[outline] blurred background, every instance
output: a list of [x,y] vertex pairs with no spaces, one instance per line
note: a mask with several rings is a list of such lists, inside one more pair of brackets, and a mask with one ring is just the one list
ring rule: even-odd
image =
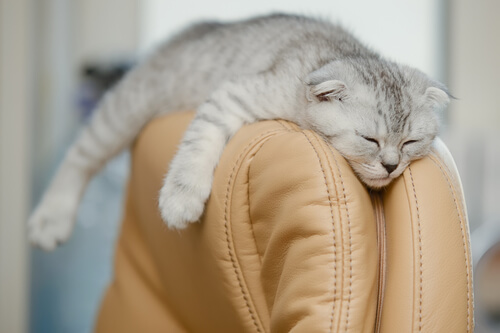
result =
[[[314,15],[340,22],[363,41],[390,58],[419,68],[446,84],[457,98],[443,116],[443,138],[453,154],[462,178],[468,209],[475,263],[496,277],[489,284],[479,279],[485,288],[479,294],[493,295],[490,291],[500,285],[499,265],[500,219],[500,20],[496,17],[500,10],[500,2],[493,0],[466,1],[424,0],[364,0],[341,1],[337,0],[279,1],[257,0],[242,2],[219,0],[207,2],[187,0],[176,2],[157,0],[0,0],[0,332],[90,332],[102,294],[111,277],[114,242],[118,232],[123,191],[128,169],[128,155],[124,153],[108,165],[90,184],[82,204],[75,230],[71,241],[50,254],[28,247],[25,235],[25,222],[79,127],[86,122],[100,96],[136,61],[173,32],[193,21],[204,19],[232,20],[277,11]],[[478,332],[487,332],[500,322],[500,303],[493,300],[493,309],[477,313]]]

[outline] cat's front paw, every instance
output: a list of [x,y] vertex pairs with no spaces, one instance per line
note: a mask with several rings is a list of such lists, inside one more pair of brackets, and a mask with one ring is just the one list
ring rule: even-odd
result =
[[36,209],[28,221],[28,237],[30,242],[34,245],[39,247],[44,250],[49,251],[53,250],[60,244],[64,242],[70,237],[74,224],[74,220],[76,216],[76,206],[68,202],[66,197],[59,200],[51,199],[42,201],[40,205]]
[[191,223],[199,221],[200,218],[203,213],[206,198],[197,191],[195,190],[190,190],[175,185],[167,178],[160,192],[159,201],[159,208],[163,220],[170,229],[184,229]]

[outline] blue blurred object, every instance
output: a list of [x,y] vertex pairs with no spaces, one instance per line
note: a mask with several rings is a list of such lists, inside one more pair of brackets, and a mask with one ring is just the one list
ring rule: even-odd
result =
[[93,179],[89,186],[81,204],[77,221],[73,234],[69,241],[61,246],[53,252],[47,253],[36,249],[32,250],[31,283],[31,314],[30,333],[85,333],[92,332],[94,319],[104,291],[111,278],[114,245],[121,215],[124,187],[128,175],[129,161],[129,153],[124,153],[109,163],[97,177]]
[[[47,253],[33,248],[31,255],[30,332],[35,333],[92,332],[94,319],[104,291],[111,278],[114,246],[120,219],[124,186],[128,175],[129,161],[129,153],[123,153],[108,164],[90,183],[81,203],[77,220],[72,238],[53,252]],[[94,63],[83,66],[77,93],[77,110],[82,124],[87,122],[100,99],[126,72],[131,67],[127,62],[117,62],[113,64]]]

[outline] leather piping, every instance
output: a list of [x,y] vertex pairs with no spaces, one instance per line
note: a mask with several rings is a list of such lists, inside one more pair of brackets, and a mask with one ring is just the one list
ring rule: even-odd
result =
[[226,237],[226,241],[228,249],[228,255],[233,267],[234,272],[243,298],[245,302],[245,306],[257,332],[263,332],[265,330],[259,317],[255,310],[255,306],[247,286],[242,272],[239,263],[233,244],[234,244],[231,233],[232,232],[229,228],[230,222],[230,212],[229,210],[232,185],[234,185],[234,180],[243,158],[254,145],[261,140],[265,139],[266,136],[271,136],[279,132],[278,130],[271,130],[262,134],[250,142],[242,151],[235,163],[229,177],[225,198],[224,209],[224,226]]
[[[335,223],[333,213],[333,206],[329,186],[326,176],[325,170],[322,162],[317,150],[316,149],[306,133],[302,130],[301,132],[307,140],[314,151],[317,157],[319,165],[322,171],[325,185],[328,199],[329,203],[331,216],[332,220],[332,244],[334,259],[334,273],[333,277],[334,283],[333,298],[332,305],[332,309],[330,317],[330,322],[329,331],[333,333],[333,323],[335,308],[337,288],[337,267],[336,262],[337,258],[336,243],[335,239],[336,235],[335,230]],[[332,167],[329,165],[330,171]]]
[[[337,169],[339,178],[342,188],[342,194],[346,212],[348,237],[349,243],[349,274],[348,297],[346,308],[345,332],[348,332],[350,315],[350,308],[352,296],[353,262],[352,264],[352,245],[351,222],[347,197],[341,170],[338,162],[331,146],[325,143],[317,133],[303,130],[296,125],[294,126],[282,121],[277,121],[285,128],[292,129],[303,134],[312,146],[313,150],[317,153],[316,149],[310,140],[310,137],[314,138],[316,143],[321,147],[324,154],[328,155],[324,149],[326,147],[329,151]],[[332,332],[333,328],[333,314],[334,316],[336,298],[334,294],[332,309],[330,332]],[[344,307],[342,305],[339,309],[339,319],[337,323],[336,331],[340,331],[340,326],[342,321],[341,318]],[[343,234],[342,226],[346,223],[342,221],[341,204],[339,207],[340,225],[341,229],[340,233]],[[334,180],[336,178],[328,157],[325,157],[332,172],[332,176]],[[336,191],[339,202],[341,202],[341,197],[336,185],[334,187]],[[343,286],[340,290],[342,294],[338,299],[344,299],[344,290]],[[334,274],[335,278],[337,275],[337,268],[335,265]],[[318,160],[323,171],[324,172],[320,159]],[[334,283],[335,290],[337,290],[336,282]],[[345,267],[344,266],[342,270],[343,272]],[[336,255],[336,250],[334,247],[335,253]],[[328,189],[328,184],[326,183]]]
[[386,225],[382,195],[379,191],[370,193],[376,222],[377,230],[378,260],[379,258],[378,287],[377,308],[374,333],[379,333],[381,329],[381,321],[383,308],[386,283],[387,262],[386,257],[387,257],[386,244]]
[[[341,169],[337,160],[334,153],[333,149],[330,145],[326,144],[330,152],[336,166],[341,184],[342,188],[343,196],[347,220],[347,226],[349,245],[349,294],[347,304],[347,310],[345,326],[345,332],[348,332],[349,324],[350,308],[352,296],[353,273],[352,244],[351,221],[348,202],[347,200],[346,189],[342,175]],[[340,203],[340,195],[338,198]],[[316,133],[317,139],[319,137]],[[343,225],[341,222],[341,228]],[[340,326],[338,329],[340,330]],[[340,204],[339,207],[340,210]]]
[[[337,299],[343,300],[343,291],[342,282],[340,288],[339,288],[342,294],[339,298],[336,297],[338,287],[337,284],[337,244],[335,238],[336,236],[332,202],[329,187],[329,183],[326,178],[325,170],[322,163],[315,146],[310,139],[310,135],[319,146],[324,154],[328,155],[324,149],[326,145],[332,155],[338,170],[342,186],[349,225],[349,237],[350,235],[350,220],[345,191],[341,171],[331,147],[326,144],[319,138],[317,134],[304,131],[297,126],[290,126],[290,123],[282,121],[278,121],[279,124],[287,130],[293,130],[302,134],[306,139],[317,156],[319,165],[322,171],[330,206],[330,211],[332,215],[333,246],[334,262],[334,270],[333,274],[334,280],[334,286],[332,306],[329,331],[333,333],[333,321],[335,312]],[[349,310],[351,298],[352,276],[352,246],[350,243],[350,251],[351,255],[350,260],[350,272],[349,299],[347,304],[346,331],[347,332],[349,320]],[[328,157],[326,159],[332,178],[332,186],[335,190],[338,200],[340,200],[339,191],[336,184],[335,179],[336,178]],[[340,219],[340,234],[343,234],[343,225],[341,209],[340,205],[338,206]],[[342,307],[341,305],[339,308],[339,319],[337,323],[336,331],[340,331]],[[341,237],[341,249],[343,246],[343,241]],[[344,272],[343,266],[341,271]]]
[[[418,289],[418,306],[414,305],[413,320],[413,324],[417,320],[418,333],[422,331],[423,323],[423,280],[423,262],[422,239],[420,213],[418,198],[416,190],[413,176],[411,166],[407,168],[409,174],[409,178],[411,182],[414,202],[414,206],[411,206],[411,210],[415,209],[417,228],[415,235],[415,230],[412,230],[413,236],[414,241],[416,236],[418,240],[418,249],[414,248],[414,264],[418,255],[418,280],[419,284]],[[415,307],[419,308],[418,309],[418,319],[415,319],[416,312],[415,311]],[[412,228],[414,228],[414,224],[415,222],[412,215]],[[408,190],[408,197],[411,196]],[[413,286],[416,288],[416,285]]]
[[[454,201],[460,225],[464,250],[465,262],[466,269],[467,289],[467,332],[472,332],[474,325],[474,317],[470,314],[474,312],[473,292],[471,292],[472,288],[472,269],[470,264],[471,260],[469,256],[470,252],[467,247],[468,244],[470,250],[470,245],[468,241],[467,233],[467,228],[464,222],[463,214],[463,210],[459,206],[455,187],[451,184],[448,167],[438,156],[430,155],[429,157],[432,162],[439,168],[449,187],[450,193]],[[443,168],[443,164],[448,171],[447,173]]]

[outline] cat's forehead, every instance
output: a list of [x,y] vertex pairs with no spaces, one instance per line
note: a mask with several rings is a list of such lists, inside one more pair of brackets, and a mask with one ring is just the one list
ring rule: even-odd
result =
[[416,119],[422,113],[415,112],[415,108],[411,103],[407,103],[402,99],[395,98],[391,99],[383,98],[377,98],[374,92],[371,97],[367,98],[363,93],[365,100],[370,100],[362,106],[354,103],[351,110],[359,121],[359,125],[364,127],[370,132],[374,132],[381,136],[392,135],[396,137],[410,133],[414,126]]
[[413,68],[388,61],[384,61],[379,59],[351,59],[345,65],[345,69],[344,74],[347,80],[353,80],[352,84],[359,83],[369,87],[377,93],[377,98],[386,100],[387,102],[396,101],[405,98],[410,98],[414,95],[420,95],[424,93],[428,85],[428,78],[421,72]]
[[414,119],[416,115],[415,111],[418,107],[416,100],[421,93],[419,88],[415,88],[415,84],[409,81],[409,79],[402,69],[396,66],[376,64],[372,66],[365,66],[365,70],[359,69],[362,80],[365,87],[364,91],[368,90],[368,99],[371,105],[371,112],[378,127],[386,133],[393,133],[397,134],[407,132],[411,129],[411,123]]
[[389,84],[400,81],[401,82],[406,79],[407,72],[412,69],[405,66],[400,66],[399,64],[379,59],[363,58],[351,58],[344,63],[344,68],[348,71],[355,71],[359,76],[362,79],[368,84],[375,84],[382,82]]

